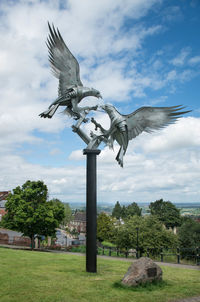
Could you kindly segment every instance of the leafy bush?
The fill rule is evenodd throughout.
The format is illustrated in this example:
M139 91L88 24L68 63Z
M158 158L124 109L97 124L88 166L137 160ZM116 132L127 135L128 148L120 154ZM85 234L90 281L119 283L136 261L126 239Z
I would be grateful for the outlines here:
M200 250L200 223L197 222L190 218L187 218L178 230L178 234L181 251L181 254L182 258L190 259L194 259L194 258L197 253L197 248L199 248Z
M103 241L101 244L104 246L109 247L116 247L116 245L112 243L107 241Z

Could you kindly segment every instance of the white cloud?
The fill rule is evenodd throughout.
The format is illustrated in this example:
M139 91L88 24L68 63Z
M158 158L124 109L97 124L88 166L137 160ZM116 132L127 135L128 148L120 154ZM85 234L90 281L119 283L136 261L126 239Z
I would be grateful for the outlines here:
M56 196L62 200L65 201L84 201L85 195L85 171L84 167L65 166L61 167L47 167L39 165L29 163L21 157L16 155L9 155L1 154L1 168L0 183L4 185L5 190L10 190L14 188L19 185L22 185L27 179L34 180L43 180L49 189L50 199ZM75 199L80 197L80 200ZM73 191L76 190L76 192Z
M85 156L83 155L83 151L81 150L76 150L72 152L69 157L69 160L76 160L74 161L84 160Z
M108 99L116 101L122 101L127 99L129 93L132 88L133 83L133 80L127 77L123 74L123 68L121 65L120 67L118 62L107 62L104 64L102 64L95 69L92 77L91 81L95 83L93 86L98 87L98 88L101 92L104 98L104 99Z
M190 51L190 48L183 48L180 53L181 54L178 54L175 58L170 61L174 66L181 66L185 64L186 60L186 59L190 53L191 49Z
M169 126L163 130L150 136L146 134L143 140L143 149L146 153L149 152L166 152L179 149L179 148L183 148L196 147L200 146L200 119L191 117L186 118L182 118L175 124Z
M184 17L183 16L181 9L179 6L171 6L167 7L167 8L163 10L163 17L164 21L166 21L170 22L170 23L174 21L175 22L179 21L179 20Z
M189 64L191 64L191 65L200 63L200 56L195 56L189 59Z
M177 74L176 70L172 70L168 72L166 79L168 81L173 81L177 78Z

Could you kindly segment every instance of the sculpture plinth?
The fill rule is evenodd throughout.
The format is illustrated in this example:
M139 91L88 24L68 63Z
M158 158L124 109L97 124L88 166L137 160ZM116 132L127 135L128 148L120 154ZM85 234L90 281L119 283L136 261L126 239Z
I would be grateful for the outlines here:
M96 249L97 249L96 245L97 213L97 195L96 191L97 186L96 181L96 156L100 154L101 151L97 149L84 149L83 152L84 155L87 155L87 161L86 184L86 271L96 273L97 271L97 253Z

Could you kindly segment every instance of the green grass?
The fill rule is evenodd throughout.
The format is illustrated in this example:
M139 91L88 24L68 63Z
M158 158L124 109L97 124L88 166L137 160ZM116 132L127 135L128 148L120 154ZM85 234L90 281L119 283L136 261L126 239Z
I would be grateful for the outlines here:
M163 272L163 282L159 284L154 284L134 289L121 286L120 281L127 270L130 264L124 261L116 260L98 259L98 273L85 273L85 256L79 256L61 253L51 253L15 250L0 248L0 302L99 302L133 302L163 302L191 296L200 296L200 271L196 270L167 267L162 266Z
M101 244L104 246L109 247L116 247L116 245L107 241L103 241Z
M77 247L73 247L72 245L72 248L68 251L72 252L85 253L86 253L86 247L87 246L81 245Z

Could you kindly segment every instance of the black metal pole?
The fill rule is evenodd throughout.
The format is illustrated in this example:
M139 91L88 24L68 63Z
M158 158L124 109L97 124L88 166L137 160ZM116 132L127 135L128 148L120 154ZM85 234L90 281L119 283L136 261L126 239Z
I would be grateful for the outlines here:
M96 181L96 156L100 154L101 150L84 149L83 152L84 155L87 155L87 161L86 184L86 271L89 272L96 273L97 271L97 263L96 242L96 237L97 223L96 221L97 217L96 194L96 186L97 188Z

